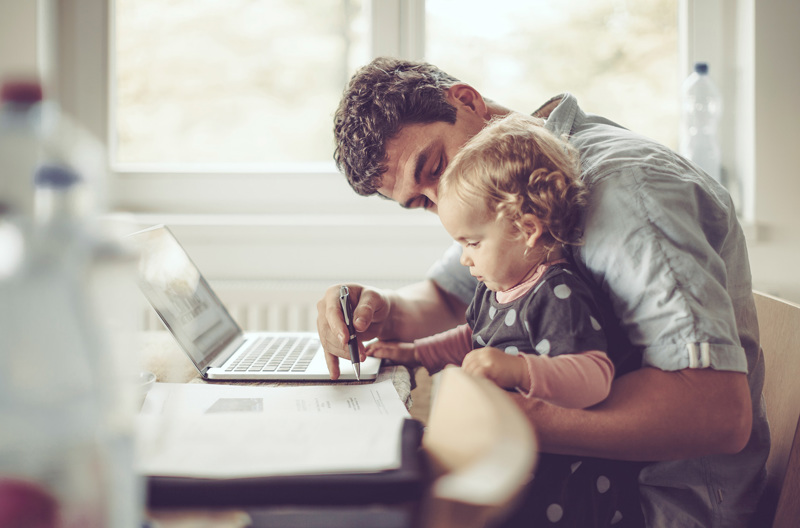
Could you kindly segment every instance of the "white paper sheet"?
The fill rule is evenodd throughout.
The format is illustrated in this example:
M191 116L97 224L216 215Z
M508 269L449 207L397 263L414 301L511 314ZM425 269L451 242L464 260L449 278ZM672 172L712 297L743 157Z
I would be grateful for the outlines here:
M147 396L138 422L139 470L146 475L222 478L349 472L367 472L396 469L400 464L402 422L409 415L390 380L366 385L333 385L276 387L205 384L156 384Z

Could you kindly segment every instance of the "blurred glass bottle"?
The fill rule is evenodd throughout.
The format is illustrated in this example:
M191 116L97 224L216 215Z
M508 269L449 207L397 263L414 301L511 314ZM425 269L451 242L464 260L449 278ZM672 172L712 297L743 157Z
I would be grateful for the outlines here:
M717 88L708 75L709 69L707 63L699 62L694 65L694 70L683 83L682 90L682 122L680 144L680 153L695 163L717 181L725 185L721 165L721 154L717 132L719 122L722 112L722 98Z
M42 94L41 88L37 82L22 81L0 85L0 280L13 276L22 265L26 242L30 239L33 209L33 187L32 170L40 159L40 145L38 135Z
M59 114L56 105L43 102L37 83L10 83L2 88L0 156L2 218L0 222L18 234L20 250L16 265L6 265L8 272L0 277L0 354L11 366L0 370L0 525L26 519L40 511L50 512L44 526L138 526L142 512L141 486L133 470L133 368L122 367L109 341L107 324L99 315L92 286L110 264L116 270L123 254L109 250L115 246L98 236L89 183L100 183L105 165L102 149L87 133ZM114 298L114 289L103 294Z
M33 188L32 169L41 157L39 135L41 115L42 90L38 83L31 81L22 81L4 84L0 87L0 159L2 175L0 179L0 203L4 204L3 214L6 218L15 217L21 220L30 220L33 213Z

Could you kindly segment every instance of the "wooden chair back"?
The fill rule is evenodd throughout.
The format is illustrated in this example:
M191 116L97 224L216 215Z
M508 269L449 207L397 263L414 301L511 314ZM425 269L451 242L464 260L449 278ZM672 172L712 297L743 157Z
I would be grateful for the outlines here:
M763 393L766 405L771 437L771 448L767 463L768 481L764 500L766 512L761 515L770 515L774 512L773 527L800 527L800 433L800 337L800 306L759 292L753 292L758 316L760 340L765 362L765 380Z

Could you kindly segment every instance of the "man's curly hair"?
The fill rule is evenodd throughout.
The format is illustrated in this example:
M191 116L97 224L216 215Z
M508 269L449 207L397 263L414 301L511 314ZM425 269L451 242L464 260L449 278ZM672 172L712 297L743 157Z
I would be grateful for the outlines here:
M456 121L456 108L446 101L445 90L461 81L428 63L379 57L356 72L345 89L339 106L334 117L334 132L336 143L334 159L339 170L344 173L353 189L360 195L368 196L374 194L381 185L382 174L386 171L386 144L407 124L423 124L443 121L452 124Z

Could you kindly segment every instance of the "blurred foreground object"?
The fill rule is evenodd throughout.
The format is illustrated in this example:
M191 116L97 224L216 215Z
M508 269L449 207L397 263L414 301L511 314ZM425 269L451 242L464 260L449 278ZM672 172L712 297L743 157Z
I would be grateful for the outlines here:
M101 144L58 112L56 105L43 100L41 88L36 81L6 82L0 90L0 320L0 419L0 518L10 526L34 522L31 526L140 527L143 501L142 484L134 473L133 419L135 410L135 365L128 364L133 355L118 346L123 341L130 343L133 323L127 312L135 302L132 260L117 242L100 237L96 228L104 186L106 162ZM45 512L40 511L43 503L50 505ZM22 495L32 500L15 500Z
M538 445L532 426L522 411L504 391L487 379L470 376L460 368L450 367L440 373L441 381L434 397L428 425L423 436L422 443L435 477L423 506L423 526L427 528L483 528L499 524L516 506L536 467Z

